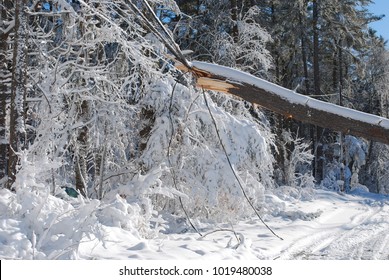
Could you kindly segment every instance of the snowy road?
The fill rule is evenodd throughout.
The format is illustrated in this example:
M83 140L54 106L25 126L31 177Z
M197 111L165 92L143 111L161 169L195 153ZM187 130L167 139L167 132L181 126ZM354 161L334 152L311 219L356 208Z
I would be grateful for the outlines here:
M389 197L365 193L350 195L343 195L333 192L318 190L313 200L290 200L281 202L274 199L275 207L281 212L274 217L267 215L267 222L284 240L280 240L275 237L256 219L239 223L234 229L241 240L240 245L232 232L215 232L203 238L194 233L187 232L183 234L162 234L156 239L139 241L131 240L126 240L126 235L117 230L109 232L110 240L104 249L100 244L84 243L81 249L81 258L140 259L268 259L328 259L337 260L348 259L389 260ZM211 231L217 229L214 225L204 226L204 231ZM220 225L220 228L229 228L228 224Z
M311 228L307 230L288 245L280 254L280 259L381 259L389 259L389 206L387 202L380 201L375 203L368 200L366 201L359 201L349 202L347 207L343 207L336 205L329 209L316 221L312 223Z

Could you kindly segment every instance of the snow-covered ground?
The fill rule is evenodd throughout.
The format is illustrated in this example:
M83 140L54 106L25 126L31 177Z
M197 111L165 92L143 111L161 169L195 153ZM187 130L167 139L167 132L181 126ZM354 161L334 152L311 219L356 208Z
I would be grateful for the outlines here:
M256 217L234 224L214 224L196 223L204 236L200 237L180 218L172 219L164 233L157 233L154 237L146 239L135 233L117 226L99 225L98 230L99 236L92 234L85 234L90 228L90 223L82 224L84 228L79 232L71 227L72 219L91 216L87 210L92 208L84 206L82 214L70 216L69 220L62 219L61 225L53 221L59 221L58 215L39 235L37 229L31 230L35 226L28 223L25 217L7 217L6 207L15 207L15 194L2 190L0 202L0 259L57 258L96 259L134 259L141 260L178 259L182 260L199 259L221 260L244 259L263 259L267 260L280 259L366 259L389 260L389 197L377 195L358 190L346 195L324 190L315 190L304 194L294 189L286 188L279 190L278 194L267 194L265 200L269 210L264 216L267 223L283 240L272 235ZM45 206L40 209L40 217L51 217L57 213L43 215L45 211L54 211L49 207ZM65 206L61 204L61 199L52 198L51 203L58 209ZM73 240L61 241L61 237L72 236ZM70 248L74 249L71 255L65 254Z
M239 244L234 233L223 231L214 232L202 238L196 233L187 232L180 234L162 234L158 238L150 240L135 240L128 238L126 233L118 229L106 228L106 232L109 237L105 247L99 242L84 242L80 249L81 258L114 259L204 259L317 259L368 259L389 260L389 201L388 197L364 193L345 195L327 191L319 190L315 192L315 198L309 201L293 200L280 202L285 206L275 217L267 215L268 224L285 240L281 240L273 236L255 217L251 220L243 221L234 226L234 230L240 240ZM231 225L226 224L217 226L213 225L204 226L203 233L212 232L222 228L231 230ZM268 201L275 200L279 202L277 197L269 196Z

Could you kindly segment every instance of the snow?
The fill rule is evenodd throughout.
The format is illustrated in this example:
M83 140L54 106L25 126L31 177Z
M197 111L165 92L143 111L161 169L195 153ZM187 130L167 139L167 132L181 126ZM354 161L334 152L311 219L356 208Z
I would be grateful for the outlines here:
M85 201L60 199L49 195L39 211L34 211L33 206L41 202L33 200L39 197L31 193L29 203L16 194L4 189L0 191L0 259L92 259L179 260L222 260L325 259L339 260L346 259L366 259L389 260L389 197L366 192L365 188L357 188L346 194L320 189L300 189L284 187L270 192L266 192L264 201L267 210L264 217L269 226L285 240L280 240L274 236L254 217L243 220L233 225L208 223L197 221L197 225L203 234L202 238L188 226L183 218L175 217L165 217L155 222L155 232L147 237L135 228L140 228L142 223L140 208L132 207L118 196L109 204L95 200Z
M333 114L379 126L389 130L389 120L385 118L362 112L352 109L321 101L295 92L249 74L238 70L223 66L197 61L192 61L191 64L194 67L228 79L235 82L249 84L273 93L290 102L290 103L308 106L323 111L328 112Z

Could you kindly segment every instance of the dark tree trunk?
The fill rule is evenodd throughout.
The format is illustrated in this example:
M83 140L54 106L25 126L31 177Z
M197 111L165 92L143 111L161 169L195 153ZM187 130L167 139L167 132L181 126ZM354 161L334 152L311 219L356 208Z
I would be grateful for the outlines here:
M312 21L313 27L313 54L314 86L314 94L316 95L320 95L320 72L319 51L319 38L318 21L319 17L318 10L318 5L317 0L313 0L312 2L313 6L313 23Z
M0 77L1 81L0 86L0 180L6 177L7 173L8 151L8 141L6 131L6 119L7 113L6 104L9 97L9 84L8 80L10 80L11 76L7 68L8 63L7 59L8 53L8 44L7 42L8 36L2 35L0 38Z
M75 159L75 182L76 188L79 192L81 194L85 197L87 196L86 191L87 193L87 166L88 144L88 137L89 131L87 126L84 126L79 129L77 140L77 143ZM88 106L88 102L84 100L81 104L80 109L80 118L82 121L86 121L89 109Z
M8 177L8 187L10 189L16 178L18 158L17 153L23 149L25 138L25 118L24 113L26 92L27 50L26 46L27 34L27 16L24 10L26 6L27 0L15 0L15 33L13 45L12 81L11 92L10 113L9 144Z
M272 53L274 54L275 72L275 79L277 83L279 83L281 79L280 68L280 56L278 48L280 46L273 44L273 49ZM271 21L273 26L275 26L277 24L276 11L275 5L272 1L271 6Z
M237 24L238 20L238 11L237 0L232 0L230 1L231 5L231 17L233 22L232 35L234 42L237 43L239 39L238 26Z
M8 171L8 151L9 139L6 131L7 107L7 102L9 102L11 85L12 73L10 69L12 53L9 49L9 35L15 29L10 25L6 26L5 22L9 22L13 19L8 15L12 13L13 5L13 1L2 1L0 9L0 28L4 30L4 32L0 34L0 81L1 79L0 88L0 181L5 183Z
M309 75L308 67L307 50L305 34L303 30L303 22L302 15L300 12L300 19L299 17L301 32L301 50L303 66L304 76L305 92L303 92L307 95L310 92Z
M6 50L7 48L6 37L5 39L3 35L0 39L0 57L1 77L0 77L2 81L0 85L0 180L6 176L7 170L7 149L8 141L6 137L6 104L8 92L8 86L6 82L7 71L3 68L6 63L5 57L7 52Z
M317 0L312 0L313 16L312 20L313 40L313 69L314 95L318 96L321 95L320 84L320 73L319 50L319 34L318 23L319 17L318 4ZM318 127L312 127L314 136L312 140L313 140L314 152L314 171L313 169L314 176L317 181L321 181L322 177L320 170L320 165L319 161L322 155L319 152L320 130Z

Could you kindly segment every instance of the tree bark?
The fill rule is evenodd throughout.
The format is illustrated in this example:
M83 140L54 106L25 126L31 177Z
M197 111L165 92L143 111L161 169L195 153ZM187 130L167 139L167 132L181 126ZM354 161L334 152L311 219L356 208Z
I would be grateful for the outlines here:
M14 18L9 15L13 8L13 1L2 1L0 9L0 28L5 31L0 32L0 81L1 79L0 88L0 182L5 182L6 181L8 166L8 149L9 141L6 128L7 110L7 102L9 102L10 96L11 81L12 75L10 68L12 57L12 53L9 49L9 35L13 32L14 28L12 21ZM11 22L8 25L4 22Z
M18 158L17 153L22 150L24 144L25 134L25 118L24 113L26 92L27 50L26 44L27 34L27 16L24 9L26 6L27 0L15 0L15 34L13 44L12 82L11 91L9 137L9 144L8 177L8 187L10 189L16 178L16 173Z
M9 97L9 83L6 81L10 80L10 76L8 70L6 66L8 63L6 58L7 56L7 47L8 49L7 38L9 36L0 36L0 77L1 81L0 88L0 180L4 178L7 174L8 150L8 141L6 131L6 119L7 113L6 104Z
M312 3L313 15L312 21L313 39L313 71L314 91L314 95L318 96L321 95L320 84L320 73L319 50L319 32L318 25L319 15L318 4L317 0L313 0ZM313 172L316 180L319 181L322 179L322 175L320 171L320 165L319 161L321 157L318 146L320 141L321 134L322 130L318 127L312 127L312 135L315 135L312 139L314 148L314 168Z
M301 37L301 50L303 66L304 74L305 93L307 96L310 91L309 78L307 51L306 40L305 32L303 30L303 25L304 27L303 20L303 16L300 11L299 20L301 31L300 35Z
M84 126L79 129L77 140L77 144L75 160L75 185L77 190L82 196L87 197L87 164L88 144L89 130L87 126ZM86 121L89 110L88 102L85 99L80 106L80 120L84 122Z
M6 114L7 116L6 109L6 102L8 98L8 83L6 82L7 78L7 70L5 66L3 66L7 64L6 58L7 54L7 36L0 36L0 63L1 71L0 75L1 80L0 89L0 180L6 176L7 170L7 151L8 141L6 137Z
M313 54L314 86L314 94L316 95L320 95L320 74L319 53L319 40L318 19L318 5L317 0L313 0L312 2L313 8L313 23L312 21L313 27Z
M233 22L232 35L234 43L237 43L239 39L238 26L238 11L237 0L230 0L231 8L231 18Z

